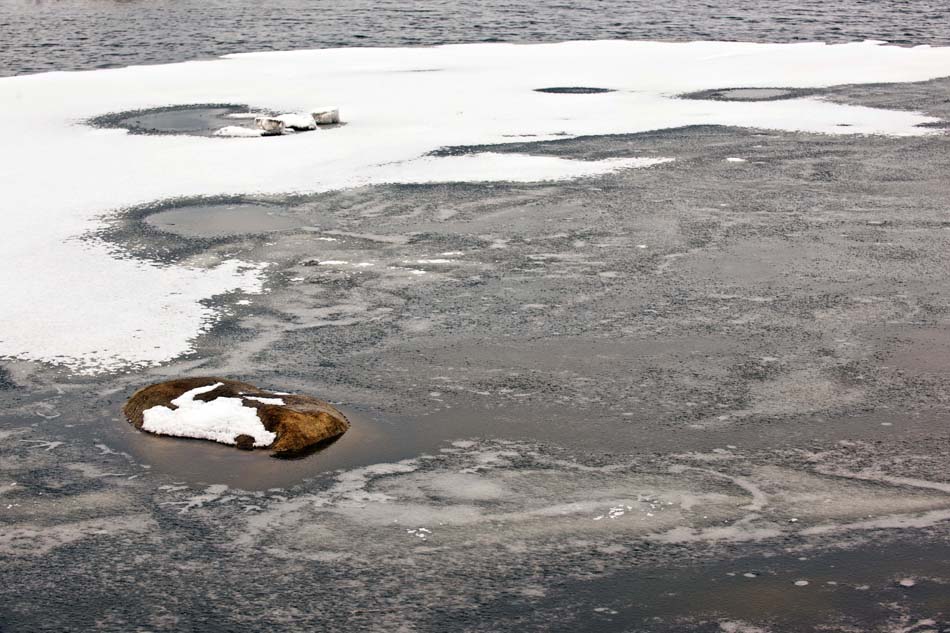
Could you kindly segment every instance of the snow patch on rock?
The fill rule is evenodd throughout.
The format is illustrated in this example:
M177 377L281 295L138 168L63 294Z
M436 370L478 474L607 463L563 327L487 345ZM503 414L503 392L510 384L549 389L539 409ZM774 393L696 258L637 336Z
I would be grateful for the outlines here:
M276 440L276 434L266 430L255 408L245 406L242 398L219 397L209 401L196 400L195 396L212 391L223 383L216 383L190 390L171 401L175 409L159 405L145 410L143 414L144 420L142 429L156 434L210 440L226 444L235 445L238 435L248 435L254 438L254 446L259 447L269 446Z
M280 398L272 398L253 396L246 396L245 399L250 400L256 401L264 404L275 405L285 405L284 400Z

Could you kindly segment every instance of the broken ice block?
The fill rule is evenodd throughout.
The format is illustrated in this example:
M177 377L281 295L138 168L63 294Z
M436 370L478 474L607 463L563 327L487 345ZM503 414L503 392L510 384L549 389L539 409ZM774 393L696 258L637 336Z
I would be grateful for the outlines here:
M283 121L278 118L266 117L256 117L255 122L256 126L266 135L279 135L283 133L285 125Z
M260 130L239 126L226 126L215 131L214 136L231 137L258 137L265 133Z
M284 129L290 129L296 131L303 131L316 129L316 123L312 115L305 113L295 113L291 114L283 114L274 118L284 123Z
M328 107L316 108L312 111L312 119L316 125L323 125L336 124L340 122L339 112L338 108Z

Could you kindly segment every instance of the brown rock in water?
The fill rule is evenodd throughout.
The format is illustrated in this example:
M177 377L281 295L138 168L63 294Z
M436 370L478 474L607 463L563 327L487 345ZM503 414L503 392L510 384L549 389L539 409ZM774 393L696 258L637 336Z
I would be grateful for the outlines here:
M142 429L144 421L144 411L156 406L163 406L173 410L177 408L171 401L188 391L204 386L221 383L218 387L208 392L195 395L194 400L209 402L221 397L242 399L243 406L257 409L257 414L266 430L276 434L275 442L268 447L276 457L289 456L303 452L321 443L338 437L349 429L350 423L342 413L327 402L304 395L275 393L260 389L251 384L214 377L201 377L168 381L144 387L133 394L123 408L126 418L137 428ZM237 448L253 449L253 438L247 435L239 435L236 439ZM251 399L256 398L279 399L285 404L270 404Z
M237 448L244 450L254 450L254 439L252 436L243 434L236 436L235 441Z

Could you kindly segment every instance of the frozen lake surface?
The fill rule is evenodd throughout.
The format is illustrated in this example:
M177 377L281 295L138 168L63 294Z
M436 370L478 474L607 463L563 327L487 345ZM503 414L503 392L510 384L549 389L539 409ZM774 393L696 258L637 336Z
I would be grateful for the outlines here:
M194 351L194 337L212 327L221 317L206 300L227 293L260 293L269 262L217 256L152 266L103 241L96 232L124 209L192 197L308 195L385 184L539 182L587 178L632 169L651 169L674 162L669 156L637 154L582 160L530 152L495 152L491 146L520 140L532 143L594 135L614 135L704 125L847 135L933 136L940 119L911 111L847 105L818 97L752 99L685 99L680 96L727 89L782 86L813 90L844 84L920 81L940 77L950 68L950 48L904 48L877 43L772 45L713 42L675 43L602 41L528 45L482 44L406 49L337 49L236 55L213 61L12 77L0 82L0 97L19 124L7 137L21 151L0 156L9 231L0 237L0 246L19 266L0 270L0 284L9 289L0 316L10 324L0 341L0 355L60 364L87 373L155 365ZM225 121L228 108L198 106L238 102L256 111L307 112L317 101L341 107L345 125L279 138L211 138L198 128L204 118ZM72 334L92 321L101 327L81 338ZM128 131L174 132L176 118L179 134L133 134ZM58 187L43 186L55 172ZM112 127L93 127L106 119Z
M0 188L5 194L0 345L0 631L624 631L750 633L827 630L918 633L950 631L950 439L949 198L950 53L943 5L853 2L664 7L646 12L632 4L468 5L441 3L411 11L379 3L314 8L309 2L6 3L0 10L4 74L174 61L256 49L618 37L771 41L887 39L905 46L610 42L559 45L330 50L241 55L213 61L1 79L0 106L22 125L6 130L10 151L0 152ZM222 375L337 402L354 427L327 449L293 462L204 442L141 434L121 418L120 406L137 387L174 376ZM300 112L317 104L339 104L345 125L276 138L210 138L234 111Z

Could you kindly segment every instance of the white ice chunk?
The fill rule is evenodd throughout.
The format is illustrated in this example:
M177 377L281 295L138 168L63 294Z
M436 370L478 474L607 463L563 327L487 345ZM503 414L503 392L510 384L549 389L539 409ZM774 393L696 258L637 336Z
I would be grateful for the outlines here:
M290 114L285 114L275 117L275 119L282 122L286 128L297 130L311 130L316 129L316 124L313 117L308 113L294 113Z
M215 131L213 135L218 136L239 138L244 137L260 137L262 134L261 130L238 126L226 126Z
M329 106L322 106L311 109L311 114L312 122L317 125L338 124L340 120L339 110L335 107Z
M226 444L235 444L238 435L248 435L254 438L254 445L261 447L271 445L276 438L276 434L267 431L259 417L255 408L244 406L241 398L219 397L207 402L195 400L195 396L212 391L223 383L216 383L189 390L170 402L178 408L174 409L160 405L146 409L143 413L144 421L142 426L143 430L162 435L210 440Z
M272 117L255 117L255 124L264 134L273 135L277 135L282 134L285 130L285 123L280 118Z

